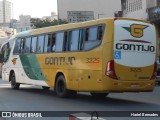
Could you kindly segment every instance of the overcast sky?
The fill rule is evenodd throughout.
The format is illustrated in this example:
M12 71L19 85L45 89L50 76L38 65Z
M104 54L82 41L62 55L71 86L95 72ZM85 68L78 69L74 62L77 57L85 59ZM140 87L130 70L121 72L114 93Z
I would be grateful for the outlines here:
M19 15L23 14L24 15L31 15L31 17L39 17L41 18L43 16L50 16L51 14L51 12L57 12L57 0L6 0L12 2L13 4L13 18L15 19L19 19Z

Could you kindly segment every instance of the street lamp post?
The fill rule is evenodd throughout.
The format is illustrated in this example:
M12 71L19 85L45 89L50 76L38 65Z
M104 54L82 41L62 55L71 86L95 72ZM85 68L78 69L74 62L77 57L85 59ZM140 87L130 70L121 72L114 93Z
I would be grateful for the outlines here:
M59 26L59 13L58 4L58 0L57 1L57 14L58 24Z

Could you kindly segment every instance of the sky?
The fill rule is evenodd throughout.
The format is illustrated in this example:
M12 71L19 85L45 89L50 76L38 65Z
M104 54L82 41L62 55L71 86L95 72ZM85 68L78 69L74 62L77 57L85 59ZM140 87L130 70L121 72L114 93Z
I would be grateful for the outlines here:
M57 12L57 0L6 0L8 1L12 3L13 3L13 18L18 20L20 15L31 15L32 19L34 17L38 17L41 18L43 16L51 16L51 12Z

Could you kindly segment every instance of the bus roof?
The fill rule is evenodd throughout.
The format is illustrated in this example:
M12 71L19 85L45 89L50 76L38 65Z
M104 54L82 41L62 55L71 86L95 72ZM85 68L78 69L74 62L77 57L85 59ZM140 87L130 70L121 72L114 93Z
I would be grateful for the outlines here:
M47 33L53 32L66 30L79 28L81 27L90 26L96 24L105 24L107 20L112 20L110 21L117 20L132 20L142 22L150 23L150 22L143 20L136 19L130 18L101 18L103 19L99 19L88 21L77 23L73 23L60 25L52 26L41 28L30 30L18 33L16 36L13 36L17 38L22 37L26 37L31 35L35 35Z

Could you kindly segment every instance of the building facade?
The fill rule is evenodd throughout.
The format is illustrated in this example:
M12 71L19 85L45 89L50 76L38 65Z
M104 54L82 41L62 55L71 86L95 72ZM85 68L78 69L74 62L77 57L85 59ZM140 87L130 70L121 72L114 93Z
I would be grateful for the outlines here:
M56 12L51 12L51 16L44 16L43 15L42 20L49 20L50 21L57 20L57 16Z
M9 23L11 19L12 15L11 12L12 14L12 3L5 0L1 1L0 2L0 23Z
M70 21L72 22L74 21L79 22L92 19L96 19L108 17L114 17L116 12L119 11L121 11L121 0L116 0L116 2L113 0L59 0L57 1L58 7L58 18L61 19L68 19L69 23Z
M19 25L17 29L17 33L18 32L29 30L31 29L31 16L29 15L20 15L19 18Z
M153 7L157 6L157 0L121 0L122 5L123 17L134 18L148 20L149 16L148 13L148 9Z

